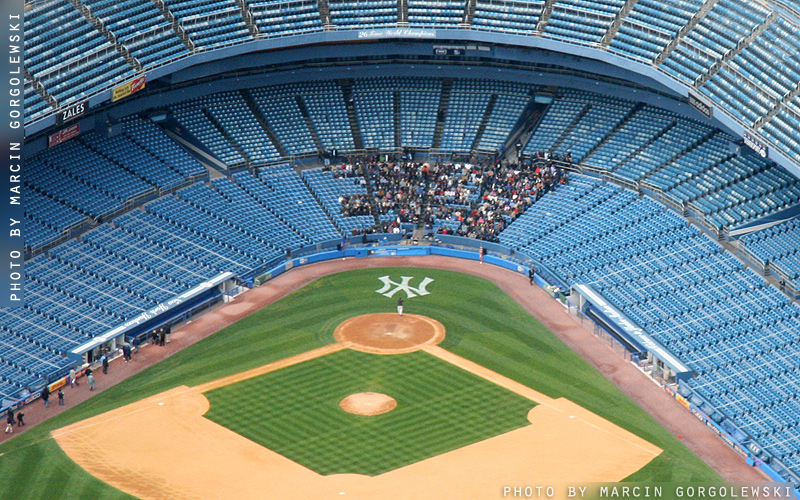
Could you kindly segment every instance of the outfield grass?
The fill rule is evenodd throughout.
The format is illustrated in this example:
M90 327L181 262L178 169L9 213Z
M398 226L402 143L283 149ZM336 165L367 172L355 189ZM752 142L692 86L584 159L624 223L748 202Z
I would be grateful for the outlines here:
M395 355L380 355L344 350L204 393L212 405L206 417L320 474L356 473L373 476L529 425L526 414L537 404L508 390L424 352ZM381 415L365 416L348 414L337 403L349 395L363 392L386 393L398 402L395 410Z
M718 475L628 398L494 285L480 278L453 272L425 269L385 268L357 270L325 277L106 391L100 395L3 444L0 451L0 500L65 499L126 499L130 497L95 479L66 458L49 436L49 431L183 384L191 386L243 371L333 342L333 332L336 326L349 317L372 312L395 311L396 297L389 299L374 292L381 287L378 276L389 275L396 281L402 276L414 276L413 285L426 275L435 280L428 288L430 295L405 300L406 312L427 315L443 323L448 334L443 347L552 397L565 397L651 442L665 451L629 479L637 481L720 481ZM148 429L120 429L135 438L135 434Z

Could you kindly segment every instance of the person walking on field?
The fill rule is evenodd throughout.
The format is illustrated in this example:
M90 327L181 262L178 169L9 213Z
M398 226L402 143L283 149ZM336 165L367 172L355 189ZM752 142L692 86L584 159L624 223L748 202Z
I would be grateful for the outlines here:
M13 433L14 416L13 411L9 410L8 414L7 415L7 424L5 429L5 433Z
M102 370L104 374L107 374L109 365L108 355L103 355L101 359L102 366Z
M91 373L89 373L87 377L87 382L91 391L95 390L94 389L95 383L95 379L93 374Z
M402 297L399 297L398 299L397 306L397 310L399 315L402 316L403 312L403 301Z
M20 411L20 412L17 413L17 425L19 426L23 426L25 425L24 418L24 413Z
M65 404L64 399L64 394L61 388L60 387L57 394L58 396L58 403L61 407L62 406Z

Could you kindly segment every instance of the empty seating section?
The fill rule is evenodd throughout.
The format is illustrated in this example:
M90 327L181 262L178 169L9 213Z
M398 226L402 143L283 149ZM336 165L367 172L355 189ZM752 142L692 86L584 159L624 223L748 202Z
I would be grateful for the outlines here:
M132 293L157 303L163 302L188 289L180 283L174 282L150 269L143 263L115 255L87 243L72 240L51 250L50 256L77 269L92 275L97 279L107 282L118 284ZM96 333L102 333L116 326L120 322L109 321L106 329L97 329Z
M676 156L682 153L698 143L709 133L710 129L690 123L676 122L674 126L666 130L662 135L651 142L644 148L639 151L618 169L613 172L614 176L630 182L638 181L665 165Z
M38 249L55 242L61 237L61 233L48 225L40 222L26 215L23 220L25 246L31 249Z
M778 211L800 202L800 186L796 178L781 168L757 159L752 160L749 165L741 163L740 158L732 158L726 167L736 172L728 181L733 184L716 184L714 192L704 193L688 203L690 208L702 215L717 228L732 227ZM699 179L698 185L703 185L703 179L711 178L716 181L727 178L728 172L713 168ZM726 186L720 190L720 185Z
M756 84L742 75L741 69L735 62L729 62L727 66L723 66L718 73L701 88L701 92L711 98L738 119L745 121L748 125L752 125L761 116L765 115L776 103L768 95L761 93Z
M240 10L234 0L164 0L165 4L178 20L196 47L213 47L251 40L252 37L245 23Z
M729 51L735 48L739 42L745 38L760 24L764 21L769 13L768 8L757 3L744 0L719 0L690 32L681 39L677 46L660 67L669 74L691 85L701 75L708 72L709 68Z
M793 101L788 103L786 108L782 109L759 130L762 136L778 145L785 154L796 161L800 163L800 99L796 98Z
M0 386L0 392L7 397L11 397L26 389L41 387L44 377L56 373L67 374L70 364L66 358L29 340L25 337L21 337L15 334L20 332L34 336L47 336L48 331L39 329L36 324L32 324L18 319L19 309L8 309L0 312L0 323L2 330L0 334Z
M588 152L592 150L596 144L610 133L634 108L634 103L618 99L577 91L567 91L562 98L588 104L584 113L575 124L573 128L565 128L560 143L550 148L556 153L565 154L569 151L575 162L580 162ZM531 151L540 150L531 144Z
M199 201L195 201L195 204L176 196L167 196L149 204L145 207L148 212L174 224L187 229L191 232L206 235L215 242L235 248L239 252L251 258L260 264L264 264L281 253L250 232L228 224L214 214L203 209ZM179 195L189 197L200 194L189 192L183 192ZM215 201L209 199L209 203Z
M135 69L124 60L111 43L67 0L55 0L48 2L37 3L25 11L25 67L29 74L43 84L47 92L58 100L60 104L88 95L118 79L133 75Z
M239 185L226 178L218 178L211 181L211 186L217 193L209 200L209 194L199 191L206 197L202 206L209 210L214 206L213 213L230 224L250 233L281 251L287 248L296 248L310 243L311 239L300 233L290 224L270 211L263 211L263 205Z
M25 193L24 213L26 218L25 223L25 244L32 250L36 250L53 242L68 233L70 229L75 228L87 221L87 216L33 189L28 189Z
M698 147L675 159L661 169L654 172L643 181L643 185L649 188L665 192L684 182L690 182L704 171L732 156L731 148L733 140L717 132L713 137Z
M319 81L299 84L297 86L318 136L324 148L328 150L335 148L341 151L349 151L355 149L341 87L334 81Z
M227 242L220 242L214 234L197 234L186 225L181 225L159 217L153 214L140 211L133 211L114 219L114 225L144 240L151 242L162 248L169 248L195 261L200 262L220 272L232 272L238 274L245 274L262 265L261 261L244 253Z
M441 149L452 151L470 151L483 116L489 103L490 95L483 91L480 80L455 80L453 83L442 135Z
M557 0L554 5L550 18L545 29L545 35L573 42L582 43L591 45L599 43L612 23L615 17L625 4L625 0L606 0L602 2L597 2L589 0Z
M396 0L377 0L366 2L361 2L349 0L330 0L328 1L332 24L339 28L353 28L383 26L396 26L398 19L398 4Z
M375 224L375 218L371 215L364 215L345 217L342 213L342 205L339 198L344 195L366 194L366 187L359 182L364 178L357 176L334 178L333 173L319 169L312 169L301 172L303 179L315 197L333 221L341 234L349 236L354 229L372 228Z
M156 302L141 297L116 284L98 280L96 277L85 271L71 266L57 259L41 256L30 260L26 264L26 277L58 292L75 298L82 302L89 304L114 316L117 323L124 319L134 317L150 307L156 306Z
M442 84L440 79L402 78L396 80L396 90L399 94L400 104L400 123L401 145L408 147L430 148L433 143L437 112L440 100Z
M164 22L144 32L139 32L127 39L120 40L120 44L124 45L128 51L143 67L150 68L185 56L189 53L175 33L170 23Z
M208 110L200 107L202 102L192 100L170 106L172 116L188 131L220 160L229 166L244 165L245 160L214 124L209 117Z
M84 334L89 338L107 331L117 324L120 320L110 314L80 300L55 290L35 280L28 279L25 285L26 306L43 314Z
M375 78L371 79L359 79L354 82L352 90L357 119L365 148L395 149L393 129L385 124L394 123L393 94L392 80L388 78Z
M119 200L80 179L73 178L42 157L26 160L26 171L25 186L41 193L68 207L94 218L106 216L123 209L123 203Z
M131 260L163 277L188 289L198 286L210 277L214 276L219 273L212 268L191 260L169 248L162 248L150 243L144 242L119 228L113 228L108 225L103 225L84 235L82 241L125 260ZM122 315L123 319L131 315Z
M97 133L93 132L79 138L81 142L93 151L97 152L138 177L155 186L160 190L169 190L182 184L186 180L180 174L150 154L127 136L123 134L112 137L103 137Z
M772 163L755 156L739 156L725 153L723 144L716 142L708 150L709 158L699 152L690 156L699 158L701 163L695 164L694 171L684 172L682 178L670 180L659 174L647 181L667 189L666 194L678 204L686 206L705 218L707 222L718 230L740 224L786 208L800 201L800 187L794 177ZM705 165L705 170L697 170L697 165ZM669 171L675 171L674 165Z
M248 2L260 33L267 36L288 35L322 30L323 25L321 20L317 0L297 0L293 1L279 0L257 0Z
M82 0L93 16L103 21L104 28L114 33L120 42L141 32L145 32L161 24L164 20L153 2L145 0L126 0L121 2L117 0Z
M104 27L115 35L119 43L127 48L130 54L134 57L145 67L168 61L173 58L189 55L187 51L172 28L170 23L161 15L152 1L144 0L127 0L123 2L116 0L86 0L82 2L88 7L93 15L103 21Z
M800 288L800 249L797 244L800 239L800 220L795 218L763 230L743 236L739 241L739 249L745 253L749 258L758 263L765 269L769 269L775 274L779 275L796 290Z
M522 153L529 155L542 150L551 150L571 124L575 122L587 107L586 102L573 100L567 97L563 99L555 99L549 106L537 125L533 133L530 137Z
M131 116L122 120L124 134L141 148L154 157L161 163L176 171L184 178L196 178L208 175L206 169L176 143L169 138L159 127L150 121Z
M675 123L676 116L669 112L648 106L639 111L623 123L590 154L584 159L585 163L606 171L614 171L626 162L641 148L645 147Z
M41 95L36 90L33 86L30 80L26 80L24 87L24 99L23 103L25 108L25 122L32 121L39 117L44 115L51 111L50 107Z
M25 87L26 123L55 112L31 83L38 82L61 105L89 96L136 75L136 61L146 70L192 54L181 41L170 20L172 15L198 50L255 41L236 0L166 0L166 16L149 0L81 0L92 17L100 20L97 28L68 0L31 3L25 14L25 67L30 75ZM739 46L773 14L770 5L744 0L720 0L684 35L659 68L690 86L733 49L740 51L711 77L699 90L750 126L795 87L800 75L800 63L792 56L800 41L795 22L786 14L778 15L752 43ZM556 0L542 34L559 40L589 45L651 64L704 4L704 0L639 0L621 20L621 24L606 48L598 45L627 1ZM329 1L329 19L321 19L318 3L312 0L257 0L246 3L259 36L288 36L321 31L327 24L336 29L357 29L399 26L398 3L394 0L372 0L365 2L338 0ZM534 34L544 7L544 1L478 0L471 15L462 0L410 0L403 20L413 27L460 28ZM780 131L769 130L770 138L782 146L787 144ZM135 61L125 62L123 46Z
M759 89L760 93L766 93L773 99L778 100L795 89L800 81L800 61L796 56L797 51L794 47L800 46L800 34L797 29L787 22L784 18L779 16L766 28L764 32L732 59L728 64L742 76L751 82Z
M533 32L536 28L545 2L540 0L528 2L509 0L477 0L471 26L479 29L527 33Z
M79 140L73 140L62 144L55 148L50 149L41 155L42 159L63 172L73 179L82 181L93 186L104 193L124 203L129 203L138 198L154 192L154 186L94 151ZM91 135L88 139L89 143L96 136Z
M796 390L780 390L799 380L800 363L785 364L787 359L797 360L800 353L800 340L795 333L800 326L800 309L712 240L660 205L646 198L638 200L635 193L575 175L570 184L544 196L501 235L501 242L533 256L567 282L589 284L652 336L694 369L699 376L689 381L690 385L777 457L796 457L799 448L770 448L770 443L780 443L793 435L792 421L800 421L800 409L791 401ZM777 413L765 427L761 414L768 408L780 408L792 416ZM738 396L744 393L757 395L749 403Z
M574 161L589 167L610 173L619 180L630 183L643 182L646 187L662 192L677 205L690 209L712 228L721 231L784 209L799 202L800 187L794 177L772 163L753 155L736 155L732 139L703 125L651 106L645 106L633 113L633 103L572 91L564 91L550 105L537 125L524 150L526 155L542 150L564 154L570 150Z
M511 133L512 129L519 119L530 99L532 90L530 86L520 84L485 81L481 82L487 92L492 92L496 97L495 103L487 121L485 128L476 149L488 151L499 150L505 141Z
M466 2L462 0L408 0L408 22L409 26L429 27L444 27L455 28L464 23Z
M620 180L629 183L642 182L646 187L662 192L677 205L690 208L715 230L720 231L786 208L800 201L800 187L794 177L773 163L753 155L738 155L733 153L735 146L732 139L701 124L651 106L645 106L633 113L633 104L587 93L566 90L550 104L537 125L524 150L525 155L544 150L563 154L570 150L576 163L609 173Z
M295 98L299 95L299 90L295 85L285 85L254 89L250 92L260 112L286 150L289 155L316 152L316 148Z
M257 179L245 172L234 174L232 179L263 206L277 216L305 238L313 243L317 243L328 240L337 239L341 236L331 221L316 201L298 174L289 165L279 165L261 169Z
M264 130L247 105L241 94L237 92L228 92L209 96L201 100L201 104L220 127L224 130L231 140L241 148L252 163L259 165L278 160L280 156Z
M298 242L302 240L274 217L261 213L260 209L254 213L252 209L256 202L235 185L225 197L220 191L230 185L231 181L225 178L220 178L212 181L216 189L202 183L198 183L178 191L174 198L162 198L165 202L161 204L156 202L147 206L147 210L169 220L175 221L199 232L211 235L240 249L249 255L267 262L282 254L285 246L298 246ZM236 196L238 190L238 195L235 203L230 201L230 196ZM280 242L285 239L285 245Z
M609 45L609 49L648 62L653 61L658 56L681 29L703 5L703 0L639 0L623 21L616 35Z

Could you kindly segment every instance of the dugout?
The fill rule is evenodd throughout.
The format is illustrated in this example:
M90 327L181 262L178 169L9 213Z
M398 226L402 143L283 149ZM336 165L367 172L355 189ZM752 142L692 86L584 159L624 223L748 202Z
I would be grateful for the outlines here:
M651 363L656 374L667 382L674 382L690 379L693 375L692 369L682 362L667 349L631 320L590 286L581 284L577 284L572 287L571 300L578 308L581 313L588 317L626 348L630 352L646 359Z
M179 295L152 308L129 320L77 347L69 353L70 359L78 366L90 363L99 357L104 352L113 352L125 342L161 326L171 325L190 318L194 314L205 309L218 302L240 286L240 280L230 272L219 275Z

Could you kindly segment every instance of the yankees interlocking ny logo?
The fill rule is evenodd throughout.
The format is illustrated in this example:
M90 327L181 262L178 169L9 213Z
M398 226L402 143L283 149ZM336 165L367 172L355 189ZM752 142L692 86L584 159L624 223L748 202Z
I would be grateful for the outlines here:
M407 298L412 298L418 296L424 296L430 293L426 289L427 285L434 281L433 279L426 277L422 280L418 287L414 287L410 286L410 282L414 277L402 276L400 281L402 282L398 283L390 279L389 276L383 276L378 278L385 285L380 289L375 291L389 298L393 297L394 294L400 291L406 292Z

